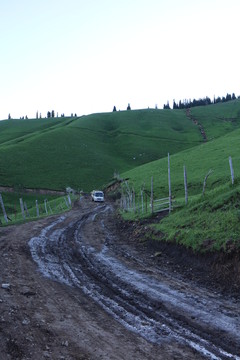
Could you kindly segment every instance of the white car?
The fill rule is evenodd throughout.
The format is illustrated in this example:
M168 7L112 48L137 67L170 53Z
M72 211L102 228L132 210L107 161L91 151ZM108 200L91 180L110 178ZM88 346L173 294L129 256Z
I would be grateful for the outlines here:
M99 202L103 202L104 200L104 193L101 191L97 190L93 190L91 193L91 195L92 201Z

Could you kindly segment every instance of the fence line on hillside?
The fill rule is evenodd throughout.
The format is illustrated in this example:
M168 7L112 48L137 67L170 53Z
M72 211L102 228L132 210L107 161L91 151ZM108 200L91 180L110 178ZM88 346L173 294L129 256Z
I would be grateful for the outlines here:
M150 191L145 189L145 182L139 193L136 197L136 194L134 188L131 189L128 181L123 182L122 186L120 204L120 208L124 211L129 212L133 212L136 214L145 214L150 213L152 214L163 211L168 211L170 214L173 209L173 201L171 181L170 156L168 152L168 186L169 192L168 197L158 198L154 198L154 185L153 187L154 180L152 175L150 182ZM188 192L187 171L186 165L183 166L184 192L185 194L185 205L189 204L188 203ZM206 190L207 180L209 176L214 172L211 168L205 176L203 181L202 196L204 196ZM231 178L232 185L234 185L234 170L231 156L229 156L229 164L230 168Z
M161 198L154 199L154 189L152 184L151 189L152 189L150 195L147 191L141 190L139 194L136 195L134 189L131 190L130 193L122 193L120 201L120 208L125 211L130 212L137 214L157 213L159 212L166 211L171 212L173 209L173 201L169 197ZM154 181L151 179L151 183Z
M154 199L153 175L151 178L151 190L149 195L144 188L141 189L140 194L137 199L137 207L136 204L136 196L134 188L130 189L129 185L127 181L124 182L124 188L122 185L122 192L121 196L120 205L121 209L129 212L140 213L144 214L144 208L146 214L151 211L151 214L164 211L168 211L170 213L172 210L172 200L171 187L170 164L170 156L168 153L168 178L169 196L164 198ZM144 204L144 193L145 195L145 207Z
M54 212L50 204L47 199L44 199L43 206L39 205L38 200L35 201L35 205L36 206L31 207L31 214L29 211L30 209L28 209L26 201L23 201L23 197L19 199L20 209L20 219L26 220L26 218L38 218L42 215L48 216L49 214L53 214ZM55 208L56 213L59 209L62 211L70 209L72 206L72 201L70 196L68 193L68 195L64 197L62 201L57 205L55 201ZM1 192L0 193L0 202L3 215L5 223L7 223L14 220L11 217L7 215L3 199ZM17 218L16 202L14 208L15 221ZM36 208L36 214L34 211L34 207ZM1 218L0 220L0 225L1 223Z

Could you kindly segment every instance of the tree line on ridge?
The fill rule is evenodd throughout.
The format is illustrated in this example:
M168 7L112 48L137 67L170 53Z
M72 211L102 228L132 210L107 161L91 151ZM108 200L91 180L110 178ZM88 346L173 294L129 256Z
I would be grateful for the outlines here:
M182 101L181 100L177 103L174 99L173 102L173 109L185 109L198 106L203 106L213 104L222 103L237 99L236 95L233 93L232 95L227 93L228 94L224 97L219 97L219 95L216 99L215 96L213 100L211 100L207 95L205 98L201 98L197 100L195 99L191 100L186 100L186 99ZM171 109L171 108L168 101L167 104L164 104L163 109ZM238 99L240 99L240 96L238 96Z

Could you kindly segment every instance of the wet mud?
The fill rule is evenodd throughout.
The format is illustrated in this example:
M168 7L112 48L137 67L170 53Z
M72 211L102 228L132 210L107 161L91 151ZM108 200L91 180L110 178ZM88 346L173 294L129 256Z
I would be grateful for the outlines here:
M196 357L214 359L240 359L240 334L239 303L205 287L183 278L179 273L175 275L171 268L167 271L159 266L156 267L154 262L146 261L142 253L137 251L137 247L131 247L131 243L119 236L114 224L114 210L110 204L95 204L85 210L79 217L71 222L64 216L58 218L42 229L39 235L31 238L29 245L32 257L43 276L72 288L78 289L112 318L117 323L127 331L132 333L157 346L178 346Z

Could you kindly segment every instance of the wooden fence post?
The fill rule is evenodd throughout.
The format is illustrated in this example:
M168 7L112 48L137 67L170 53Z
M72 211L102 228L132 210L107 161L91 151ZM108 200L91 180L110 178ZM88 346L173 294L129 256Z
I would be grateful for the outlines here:
M171 181L170 166L170 156L168 152L168 177L169 193L169 214L171 211L172 201L171 186Z
M67 207L68 208L69 208L68 203L66 197L64 197L65 203Z
M6 213L4 204L1 193L0 194L0 201L4 217L5 221L6 221L7 224L8 222L8 218Z
M26 212L28 218L30 216L28 210L26 202L24 202L24 208Z
M134 213L136 213L136 208L135 197L135 193L134 188L132 193L133 199L133 205Z
M143 197L143 192L141 189L141 196L142 210L142 215L144 211Z
M153 207L153 177L151 177L151 209L152 215L154 210Z
M185 195L185 204L189 203L188 202L188 195L187 180L187 174L186 167L184 164L184 179Z
M234 184L234 171L232 163L232 159L230 155L229 157L229 161L230 169L231 173L232 185Z
M208 173L206 175L204 179L203 188L202 195L204 195L205 191L205 190L207 179L209 176L213 171L210 169Z
M47 204L51 213L52 215L53 213L52 208L51 207L48 201L47 200Z
M48 215L47 205L47 201L48 200L44 199L44 203L45 209L46 214Z
M36 200L36 207L37 217L39 217L39 213L38 200Z
M20 205L23 219L25 219L25 214L23 202L22 198L20 198Z
M137 203L137 207L138 215L140 215L141 201L140 196L137 196L137 200L138 198Z
M68 201L71 208L72 205L71 198L69 194L68 194L67 198L68 196Z

